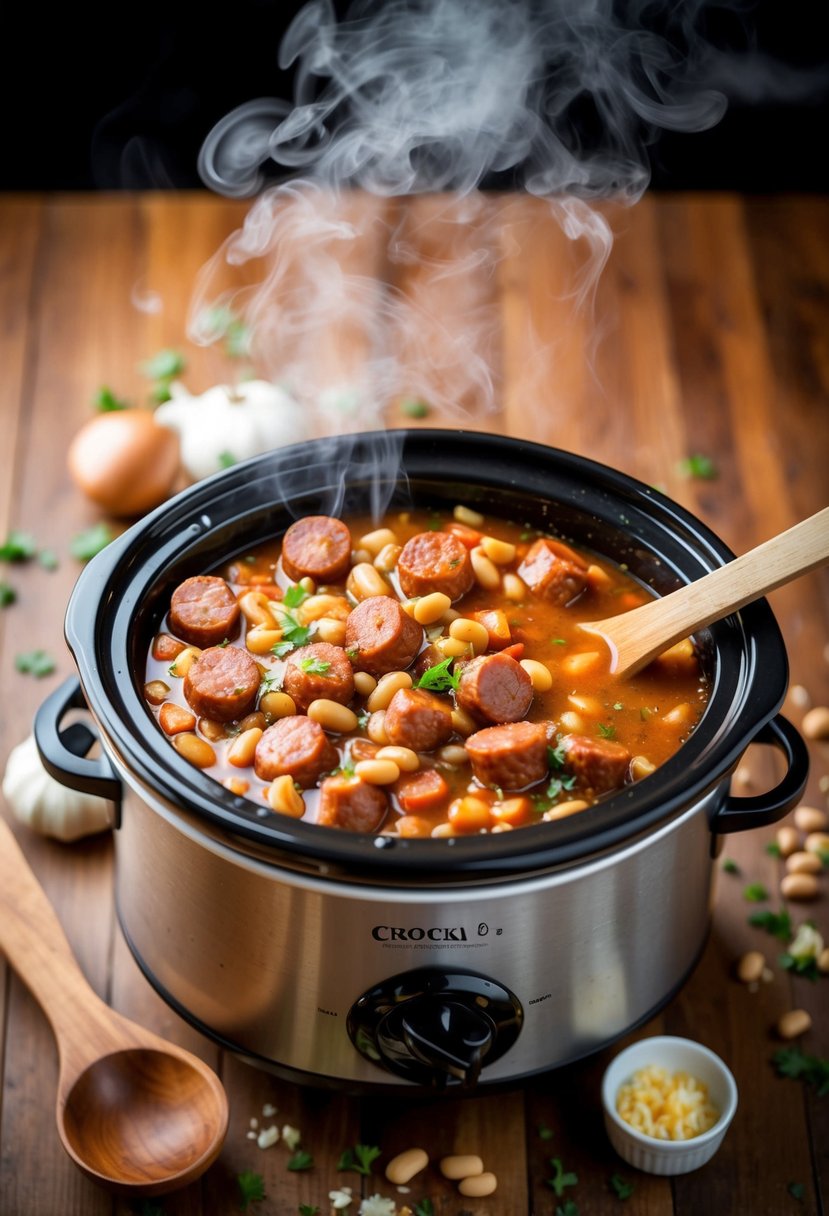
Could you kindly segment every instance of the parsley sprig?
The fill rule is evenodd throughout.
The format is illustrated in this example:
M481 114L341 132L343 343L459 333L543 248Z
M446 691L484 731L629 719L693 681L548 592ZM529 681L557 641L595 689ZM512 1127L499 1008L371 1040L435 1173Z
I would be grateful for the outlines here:
M310 1169L313 1165L313 1155L304 1150L300 1149L292 1154L287 1163L287 1169L296 1172L301 1172Z
M829 1059L808 1055L795 1046L779 1049L771 1059L780 1076L801 1080L816 1087L818 1096L829 1095Z
M442 692L457 689L460 679L460 673L449 671L454 659L449 657L425 670L413 687L420 688L435 692Z
M577 1185L578 1181L578 1176L573 1172L565 1172L560 1157L550 1159L550 1163L554 1170L554 1178L546 1180L549 1186L553 1189L557 1197L562 1198L565 1189Z
M792 927L789 913L784 907L778 914L769 910L755 913L748 918L749 924L755 927L762 928L768 933L784 943L788 943L792 936Z
M371 1165L381 1154L380 1147L357 1144L342 1153L337 1165L337 1171L354 1171L366 1177L371 1175Z
M308 674L320 675L326 677L331 665L329 661L320 660L316 657L306 657L301 659L298 665L302 671Z
M624 1200L628 1199L632 1194L635 1188L634 1184L626 1181L620 1174L613 1174L609 1180L609 1185L619 1199Z
M756 882L747 885L743 891L743 898L749 902L763 902L769 898L769 893L766 887L762 883Z
M252 1202L260 1202L265 1199L264 1180L262 1175L251 1170L245 1170L237 1175L237 1181L241 1195L240 1207L244 1212Z
M271 647L272 653L279 658L284 657L295 649L303 646L308 642L311 632L310 626L301 625L293 613L284 609L279 613L282 632L282 640Z

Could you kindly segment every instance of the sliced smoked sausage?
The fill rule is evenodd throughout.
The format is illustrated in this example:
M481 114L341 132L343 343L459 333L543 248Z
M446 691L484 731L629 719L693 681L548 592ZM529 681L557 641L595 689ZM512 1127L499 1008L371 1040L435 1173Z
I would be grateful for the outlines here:
M288 577L296 581L304 577L311 577L317 585L335 583L344 579L349 570L351 553L351 538L349 529L341 520L327 516L308 516L297 521L289 527L284 536L282 546L282 566Z
M288 656L282 689L291 696L300 712L305 712L312 701L322 698L346 704L350 701L354 694L353 668L343 648L327 643L314 643L296 650Z
M388 798L380 787L364 782L357 777L344 774L335 774L324 779L320 784L320 794L317 817L317 824L356 832L369 833L379 829L388 810Z
M302 788L312 788L323 773L335 769L339 762L339 754L319 724L304 716L296 715L278 720L265 730L256 747L254 759L254 768L257 776L264 781L271 781L280 776L288 774Z
M471 587L474 581L474 574L468 549L453 533L435 531L417 534L406 543L398 557L397 570L401 587L407 597L419 597L434 592L443 592L453 601L462 597Z
M575 552L562 543L546 538L539 538L530 548L518 569L518 575L535 593L561 606L566 606L579 596L587 584L587 566Z
M565 767L569 773L575 775L580 785L596 793L605 793L620 787L624 784L632 756L626 747L614 741L570 734L561 740L561 746L565 754Z
M465 664L461 671L456 696L458 706L468 712L479 722L495 724L522 721L526 716L533 700L533 686L530 676L516 659L502 653L480 656Z
M454 728L449 704L423 689L400 689L393 696L386 710L384 724L386 736L392 745L407 747L415 751L429 751L446 743L452 735Z
M184 680L184 695L191 708L200 716L223 722L241 719L255 708L261 678L258 665L246 650L230 645L213 647L206 650L190 665Z
M424 634L422 626L406 614L398 601L389 596L381 595L365 598L347 617L345 645L355 667L378 677L392 671L403 670L411 664L423 644Z
M240 616L240 608L235 596L225 580L217 576L194 576L181 583L173 593L168 618L169 628L179 638L202 649L216 645L235 636Z
M544 778L549 769L547 751L548 740L546 724L522 721L489 727L468 737L465 744L475 776L482 784L506 790L520 790Z

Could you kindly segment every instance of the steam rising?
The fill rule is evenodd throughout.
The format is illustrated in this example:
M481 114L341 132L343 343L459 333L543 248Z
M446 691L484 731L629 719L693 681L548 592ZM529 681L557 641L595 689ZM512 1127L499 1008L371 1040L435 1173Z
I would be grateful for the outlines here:
M586 308L613 243L603 199L629 205L641 196L649 181L647 146L659 128L693 133L716 124L726 108L726 95L706 82L728 78L727 65L702 35L704 0L655 3L643 0L413 0L354 4L340 25L328 0L311 0L291 23L278 53L281 68L295 67L295 101L255 100L230 113L208 136L198 164L205 184L232 198L259 194L244 223L203 270L193 307L193 337L205 343L212 337L199 320L211 306L231 306L252 326L254 354L264 373L285 384L307 404L323 434L381 426L388 404L408 395L438 405L459 424L478 423L499 399L499 318L493 306L495 277L505 249L525 237L509 195L479 192L481 186L508 186L542 198L578 255L567 282L554 289ZM266 186L265 168L284 174L281 184ZM539 353L557 335L535 334ZM401 210L398 197L423 196ZM369 193L355 199L352 187Z

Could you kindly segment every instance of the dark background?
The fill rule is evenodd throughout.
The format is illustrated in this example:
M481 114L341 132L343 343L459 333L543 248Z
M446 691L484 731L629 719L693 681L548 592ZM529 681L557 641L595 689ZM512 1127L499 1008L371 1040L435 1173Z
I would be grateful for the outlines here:
M232 0L222 7L179 3L161 5L150 0L141 6L82 6L53 15L38 4L8 20L3 80L4 144L0 167L0 188L7 190L180 189L202 186L195 167L199 148L210 127L236 105L260 96L292 97L292 77L277 67L277 50L283 32L302 3L276 0ZM829 135L829 2L825 0L731 0L727 10L711 7L705 31L716 46L756 49L782 67L782 76L757 85L753 99L733 99L721 124L709 131L692 134L662 133L649 148L653 189L722 189L758 192L826 190ZM348 6L333 5L340 15Z

